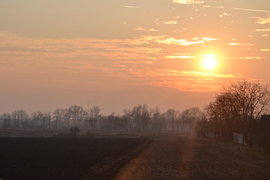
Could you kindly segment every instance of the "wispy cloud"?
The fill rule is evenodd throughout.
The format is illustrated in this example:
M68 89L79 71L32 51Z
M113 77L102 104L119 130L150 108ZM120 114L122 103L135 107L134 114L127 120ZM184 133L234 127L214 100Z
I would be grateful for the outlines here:
M168 20L170 21L165 21L162 23L167 24L177 24L178 22L174 20Z
M238 8L233 8L231 9L239 10L248 11L261 12L266 13L270 13L270 11L264 10L252 9Z
M203 4L204 2L204 0L173 0L173 3L184 4Z
M139 28L134 29L140 31L145 31L154 32L159 31L153 28L147 29L139 27Z
M221 9L225 7L221 6L212 6L208 5L204 5L201 7L208 8L212 8Z
M230 43L227 45L234 46L245 45L249 46L253 46L255 44L249 43Z
M191 59L196 57L192 55L187 53L175 53L172 55L166 56L166 59Z
M240 79L244 77L240 74L222 74L210 73L194 71L181 71L169 69L160 69L156 75L161 78L159 78L149 83L153 86L161 87L165 87L177 89L183 91L188 91L199 92L206 91L204 92L214 91L218 91L220 90L220 86L225 85L224 80L228 80L232 82Z
M124 6L122 7L129 8L140 8L142 7L134 6Z
M262 52L269 52L270 50L270 49L261 49Z
M265 18L259 18L257 21L258 24L269 24L270 22L270 14L269 17Z
M231 16L231 14L229 14L225 12L223 13L220 15L218 16L223 17Z
M270 32L270 28L266 29L256 29L256 31L261 32Z
M179 45L187 46L197 44L201 44L206 42L218 40L219 39L209 37L205 37L199 38L197 37L192 40L194 41L190 41L186 39L177 39L173 38L159 39L155 39L156 42L170 45L172 44Z
M242 59L249 60L258 60L265 59L263 57L255 56L244 56L242 57L223 57L223 59L239 59L244 60Z

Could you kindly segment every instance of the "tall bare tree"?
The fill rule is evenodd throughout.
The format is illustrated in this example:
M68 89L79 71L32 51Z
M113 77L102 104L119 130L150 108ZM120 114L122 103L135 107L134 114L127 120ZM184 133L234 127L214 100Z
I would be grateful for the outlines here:
M2 128L6 129L11 128L12 124L11 114L9 113L5 113L0 116L1 124Z
M158 107L154 107L156 108L150 109L152 117L151 116L152 120L152 128L155 132L164 130L166 128L165 115L161 113L161 111Z
M67 111L68 110L59 108L57 109L53 112L53 118L55 122L55 128L57 128L59 123L63 122L64 120L65 122L65 118Z
M193 130L195 124L198 119L199 121L202 117L202 113L203 114L201 110L197 107L192 107L194 108L190 108L185 110L179 115L180 119L180 123L182 128L185 127L189 129L189 130Z
M175 131L175 127L177 122L176 123L179 113L180 112L174 109L171 108L169 109L165 112L165 115L167 119L170 123L173 131Z
M134 107L133 106L132 113L133 120L135 124L138 128L139 129L142 131L146 130L146 129L151 123L151 113L148 108L146 104L142 105L138 105Z
M28 117L27 113L23 110L16 110L11 113L11 117L13 121L13 127L15 128L19 128L21 124L21 121L22 123L25 119L29 118Z
M74 124L78 123L79 122L83 122L83 121L87 114L85 110L84 110L82 106L74 105L73 105L69 107L68 110L69 116L71 120L73 123Z
M101 110L102 109L97 106L95 106L93 107L92 108L87 110L87 116L85 122L85 123L88 127L89 124L92 129L96 129L97 123L101 118L100 112Z
M258 81L250 81L244 80L236 83L233 83L229 86L223 88L221 92L217 97L215 101L211 103L206 107L206 111L210 122L212 122L213 129L221 135L225 135L225 132L230 132L230 137L233 130L243 133L245 142L252 146L252 137L253 139L252 131L253 133L252 127L255 120L260 118L261 114L266 112L269 110L270 96L270 92L268 88L268 84L261 83Z

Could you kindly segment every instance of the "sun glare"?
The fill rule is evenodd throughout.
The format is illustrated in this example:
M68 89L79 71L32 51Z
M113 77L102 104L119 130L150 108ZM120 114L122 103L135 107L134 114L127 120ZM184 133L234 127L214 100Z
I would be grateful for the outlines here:
M216 65L217 61L216 63L216 59L214 55L208 55L204 57L203 62L203 66L207 69L213 69Z

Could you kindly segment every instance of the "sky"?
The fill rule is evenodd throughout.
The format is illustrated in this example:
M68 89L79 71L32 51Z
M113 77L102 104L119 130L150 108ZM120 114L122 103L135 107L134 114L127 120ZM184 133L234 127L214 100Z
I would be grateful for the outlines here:
M172 108L182 111L188 108L195 107L203 108L207 104L214 99L222 87L241 80L258 80L263 83L270 81L270 0L115 0L48 0L44 1L30 0L0 0L0 114L22 109L29 113L36 111L53 111L58 108L66 108L72 105L79 105L89 109L94 106L98 106L102 109L101 113L106 114L113 112L120 113L124 109L130 109L137 104L146 104L150 107L158 107L163 111ZM203 66L203 59L210 56L216 58L216 66L209 70Z

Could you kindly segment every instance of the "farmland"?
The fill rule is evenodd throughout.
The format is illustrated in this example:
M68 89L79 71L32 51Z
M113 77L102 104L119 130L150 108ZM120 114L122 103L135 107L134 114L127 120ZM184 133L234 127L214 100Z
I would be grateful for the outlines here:
M29 180L34 179L46 180L53 179L107 179L117 173L117 170L131 158L148 139L143 138L0 138L0 142L1 146L0 151L0 179L10 179L14 180L19 179L25 179Z
M231 143L217 141L213 139L204 139L196 138L188 134L180 133L164 133L162 134L142 134L138 135L132 134L100 134L93 138L80 136L74 137L10 137L0 138L0 179L42 179L49 179L53 180L60 179L92 179L96 180L103 179L124 180L128 179L132 180L145 179L220 179L269 179L270 175L270 155L267 151L256 149L251 149L247 147Z

